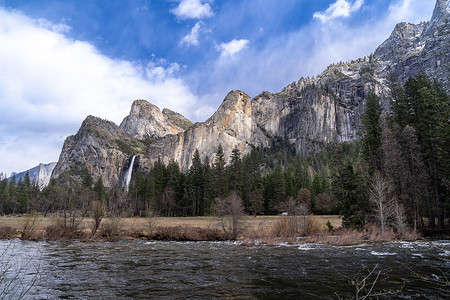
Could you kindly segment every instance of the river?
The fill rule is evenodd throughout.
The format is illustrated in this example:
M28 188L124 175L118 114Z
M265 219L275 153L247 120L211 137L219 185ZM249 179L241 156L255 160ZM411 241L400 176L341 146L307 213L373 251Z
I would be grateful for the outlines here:
M450 241L400 242L369 244L350 246L331 246L312 244L249 247L230 242L163 242L141 241L101 242L36 242L16 240L1 240L0 245L1 271L7 271L0 279L0 298L15 299L24 291L26 299L219 299L227 298L238 299L333 299L354 297L356 290L351 281L361 281L370 271L374 271L368 279L366 287L368 288L380 271L372 292L379 292L386 289L394 293L387 296L402 299L449 299L450 293L445 277L450 278Z

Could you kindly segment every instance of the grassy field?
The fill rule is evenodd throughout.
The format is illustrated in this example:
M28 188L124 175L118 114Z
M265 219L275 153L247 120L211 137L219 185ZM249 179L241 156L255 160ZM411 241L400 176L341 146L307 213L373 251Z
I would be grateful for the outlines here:
M151 219L145 218L134 217L132 218L118 218L114 219L121 232L126 236L132 236L136 232L148 233L151 221L153 228L161 227L168 228L183 227L207 229L209 230L216 229L220 229L219 220L215 217L160 217ZM26 226L33 224L33 230L37 233L44 233L49 226L57 224L58 219L55 215L46 217L38 216L18 215L20 216L0 216L0 231L14 232L14 236L20 237ZM280 221L287 218L286 216L257 216L256 218L252 216L245 216L242 220L241 228L245 231L249 232L268 233L275 228ZM341 217L334 215L327 215L323 216L313 216L315 226L326 230L326 224L328 220L335 229L341 227ZM93 218L85 218L81 220L79 228L82 231L88 233L94 222ZM113 223L113 220L109 218L104 218L100 226L100 231L103 225Z

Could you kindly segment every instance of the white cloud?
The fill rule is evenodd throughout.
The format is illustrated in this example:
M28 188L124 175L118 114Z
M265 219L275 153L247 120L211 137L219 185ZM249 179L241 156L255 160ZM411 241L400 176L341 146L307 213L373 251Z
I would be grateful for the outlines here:
M239 40L233 39L233 40L227 43L221 43L220 45L216 45L216 49L220 51L221 51L221 56L224 57L230 57L244 49L244 48L248 45L249 41L245 39L241 39Z
M194 46L198 46L199 44L198 35L199 37L199 31L204 22L198 21L191 30L191 32L184 37L180 42L180 45L185 45L183 44L190 46L190 45Z
M349 17L351 13L357 11L361 7L364 2L363 0L356 0L352 3L346 0L337 0L335 3L331 4L327 10L323 13L319 12L314 13L313 17L321 20L322 23L325 23L331 20L341 17Z
M201 3L205 1L199 0L180 0L179 5L175 8L171 10L174 15L181 19L198 19L209 18L215 15L213 11L212 12L211 6L207 3Z
M113 121L118 125L128 113L133 99L146 99L162 108L167 107L184 114L189 113L192 107L196 107L197 98L182 79L178 77L179 65L162 60L144 64L112 59L103 55L91 44L66 38L61 32L68 29L42 20L38 21L29 18L17 12L10 12L0 7L0 171L22 171L38 164L57 160L63 141L68 135L76 133L83 119L90 114Z

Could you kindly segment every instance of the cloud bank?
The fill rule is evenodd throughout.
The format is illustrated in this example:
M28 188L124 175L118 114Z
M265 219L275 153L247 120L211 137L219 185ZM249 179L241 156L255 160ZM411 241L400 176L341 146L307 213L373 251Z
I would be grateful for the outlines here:
M191 107L196 105L197 98L190 90L184 81L178 77L179 65L162 60L140 63L112 59L102 55L91 43L68 39L63 33L71 29L63 24L53 24L44 20L33 20L18 12L10 11L0 8L0 153L1 160L0 170L8 172L25 170L42 162L56 161L65 137L76 132L83 119L88 115L93 115L113 121L118 125L128 113L134 99L146 99L162 108L167 107L182 113L188 113Z

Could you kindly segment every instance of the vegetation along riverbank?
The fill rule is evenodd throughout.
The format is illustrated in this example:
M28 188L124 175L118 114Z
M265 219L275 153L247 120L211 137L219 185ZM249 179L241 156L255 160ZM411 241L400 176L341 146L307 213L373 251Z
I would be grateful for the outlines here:
M271 216L241 216L233 222L233 216L229 215L223 218L215 217L136 217L104 218L96 230L96 219L91 217L77 218L66 218L54 215L45 217L36 214L32 215L0 216L0 239L7 239L17 238L36 241L45 240L51 241L55 240L102 241L116 241L126 239L160 240L167 241L208 241L235 240L245 245L265 244L272 245L283 243L301 243L316 242L335 245L348 245L366 242L401 240L416 240L421 236L410 232L400 235L389 230L383 234L378 226L373 224L360 230L345 228L341 226L342 218L335 215L324 215L318 216L310 215L302 217L285 215Z

